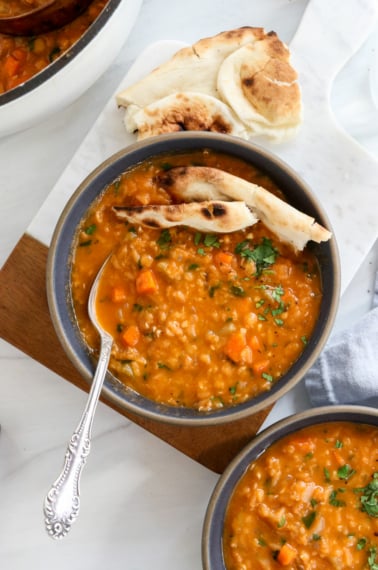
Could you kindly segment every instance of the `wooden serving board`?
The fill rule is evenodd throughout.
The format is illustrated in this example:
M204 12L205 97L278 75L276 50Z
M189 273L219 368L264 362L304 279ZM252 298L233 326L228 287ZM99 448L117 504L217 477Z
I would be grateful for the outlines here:
M378 175L378 163L366 152L336 126L329 109L328 96L331 83L337 71L354 53L371 30L376 10L375 0L331 0L311 0L292 44L294 63L300 74L305 106L305 120L300 136L290 143L269 148L285 160L305 178L326 208L340 246L342 277L342 289L346 287L377 237L376 213L378 204L374 185ZM134 137L126 133L122 123L122 112L118 110L113 97L107 105L33 221L11 254L0 274L0 333L1 337L81 389L88 391L88 386L65 355L53 328L48 311L45 288L45 266L52 234L63 207L80 182L99 164L112 154L134 141ZM257 432L269 413L269 408L246 419L215 427L182 427L154 422L117 409L115 405L103 400L137 424L215 472L221 473L231 460ZM117 91L127 86L173 55L183 44L172 40L152 45L136 61ZM321 37L321 52L317 53L319 42L313 42L313 37ZM365 194L364 202L358 199L361 192ZM28 336L23 333L28 322ZM268 143L258 142L268 148Z
M0 334L4 339L81 389L88 391L88 385L76 370L63 351L50 319L45 291L45 271L48 248L26 233L17 245L0 273ZM206 427L179 427L150 420L125 412L106 400L101 400L134 422L173 446L190 457L217 473L221 473L234 456L257 433L269 410L264 410L249 418L233 422L224 426ZM29 333L25 336L25 323Z

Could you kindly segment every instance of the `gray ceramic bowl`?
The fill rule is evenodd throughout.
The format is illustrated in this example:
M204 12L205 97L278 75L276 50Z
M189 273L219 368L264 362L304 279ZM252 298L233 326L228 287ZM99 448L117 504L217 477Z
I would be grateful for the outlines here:
M71 250L77 225L100 192L131 166L150 157L166 152L204 148L210 148L245 159L270 175L284 192L291 204L316 218L318 222L327 227L331 226L322 209L307 186L289 167L267 151L243 140L224 135L196 132L161 136L131 145L107 160L88 176L72 196L61 215L54 233L49 253L47 268L47 292L51 317L60 340L68 356L84 378L90 381L93 374L93 363L88 350L81 340L75 323L69 294ZM339 265L336 243L334 237L328 242L314 246L321 268L324 293L319 316L314 332L300 357L286 374L269 391L249 401L234 407L206 413L184 408L178 408L157 404L139 395L127 388L108 373L103 389L103 396L123 409L155 420L188 425L207 425L227 422L243 418L269 406L296 384L315 360L325 343L332 326L337 308L339 295Z
M204 522L202 541L202 561L204 570L226 570L223 558L222 545L222 539L224 520L229 501L236 486L250 464L272 444L287 435L308 426L319 424L324 422L345 421L369 424L378 427L378 410L372 408L360 406L328 406L320 408L315 408L305 412L288 417L274 424L262 432L248 445L241 451L229 465L220 478L210 499Z

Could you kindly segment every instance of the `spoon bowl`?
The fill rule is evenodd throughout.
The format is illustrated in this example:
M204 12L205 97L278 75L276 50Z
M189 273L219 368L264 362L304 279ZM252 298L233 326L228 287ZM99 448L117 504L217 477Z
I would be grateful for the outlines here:
M0 16L0 33L11 35L36 35L48 32L66 25L77 17L88 7L92 0L47 0L44 4L28 11L24 11L10 16Z
M106 332L98 321L96 311L96 300L99 283L104 269L110 257L108 257L99 270L92 285L88 302L88 310L90 318L100 336L100 352L96 370L83 414L76 429L73 433L69 442L65 456L64 466L59 476L52 486L45 499L44 506L44 511L46 531L52 538L57 539L63 538L68 532L79 514L80 502L80 480L83 469L90 451L91 441L91 431L95 412L108 366L113 342L112 336Z

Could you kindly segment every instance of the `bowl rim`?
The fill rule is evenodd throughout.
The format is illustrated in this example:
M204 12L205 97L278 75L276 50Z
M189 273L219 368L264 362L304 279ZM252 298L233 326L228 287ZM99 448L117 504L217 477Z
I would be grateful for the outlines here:
M242 449L228 465L216 483L209 500L203 521L201 551L203 570L226 570L223 559L222 548L222 533L224 517L228 504L235 487L241 479L250 463L256 459L269 448L271 444L300 429L322 423L331 423L339 421L368 424L378 427L378 409L363 405L341 404L316 407L292 414L275 422L263 430ZM216 548L215 560L211 548Z
M0 94L0 106L2 106L15 101L27 94L32 92L57 74L61 70L67 66L75 57L79 53L93 40L103 28L121 3L123 0L108 0L102 11L74 44L59 57L39 72L27 80L12 89Z
M161 135L133 143L110 156L95 168L77 187L63 209L54 230L48 254L46 269L46 286L49 311L57 335L66 354L84 379L90 384L93 374L82 362L68 339L59 315L61 307L56 295L54 272L58 262L61 236L64 231L68 216L87 189L94 183L99 175L107 171L111 172L123 158L137 156L140 151L148 153L139 161L163 152L171 145L178 144L177 150L186 150L181 145L183 141L193 146L186 148L205 147L212 144L228 147L224 152L232 154L232 148L237 157L241 149L250 155L251 163L255 154L285 174L299 187L304 191L305 198L318 212L324 224L333 231L331 225L323 208L307 184L294 170L275 154L252 142L222 134L203 132L182 132L173 134ZM153 409L143 407L120 397L115 390L110 390L105 381L101 395L117 406L139 416L160 422L190 426L200 426L221 424L242 419L268 408L280 397L297 384L319 355L331 331L338 307L340 286L340 271L338 251L335 236L327 243L330 250L330 256L333 261L334 277L332 293L329 302L329 310L317 342L312 347L312 352L289 380L277 382L272 389L238 406L226 408L209 413L188 411L189 409L160 405L139 396L146 403L151 404ZM113 181L122 170L113 175ZM109 373L108 377L115 378Z

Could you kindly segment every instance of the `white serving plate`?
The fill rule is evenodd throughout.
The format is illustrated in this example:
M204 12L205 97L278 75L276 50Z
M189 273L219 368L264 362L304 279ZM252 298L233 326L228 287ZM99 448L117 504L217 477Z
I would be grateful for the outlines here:
M62 56L41 72L30 80L8 92L0 95L0 137L11 134L30 127L71 103L81 95L104 73L118 54L127 38L135 22L143 0L109 0L108 5L96 21L82 37L69 51L69 56Z

